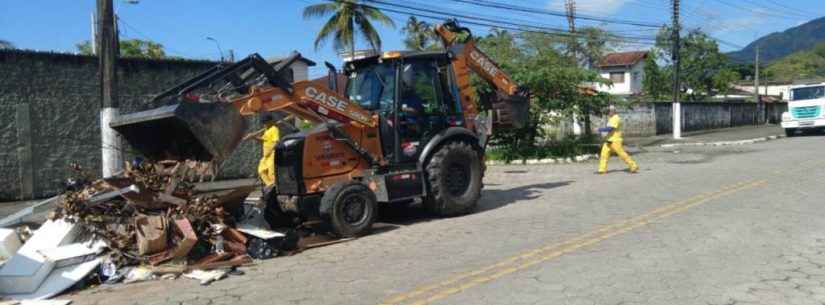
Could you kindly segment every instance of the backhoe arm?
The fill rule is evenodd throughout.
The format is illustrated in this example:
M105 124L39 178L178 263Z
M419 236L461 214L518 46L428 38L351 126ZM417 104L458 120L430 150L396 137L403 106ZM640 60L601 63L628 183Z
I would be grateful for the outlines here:
M492 116L485 125L491 124L504 128L520 128L528 120L529 106L527 92L520 87L488 56L477 47L470 30L459 26L455 20L450 20L435 27L435 31L442 41L446 49L453 55L452 66L455 75L465 119L471 128L477 130L478 118L483 117L478 115L476 92L470 81L470 74L475 73L494 87L498 94L481 102L491 108ZM485 133L490 135L492 126L486 126Z
M455 56L460 60L466 62L467 67L489 83L498 90L509 95L514 95L519 93L519 88L504 71L499 68L493 60L477 47L475 42L469 29L458 26L455 20L451 20L437 26L435 30L447 49L455 52ZM467 35L463 38L459 35ZM462 40L465 42L458 42Z

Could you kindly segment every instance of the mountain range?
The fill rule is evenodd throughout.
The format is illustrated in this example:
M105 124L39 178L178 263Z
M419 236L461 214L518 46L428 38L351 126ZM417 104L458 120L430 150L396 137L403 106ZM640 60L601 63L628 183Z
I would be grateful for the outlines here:
M776 32L762 37L752 42L740 51L731 52L726 54L736 62L753 63L755 56L756 48L759 47L760 51L760 61L767 63L779 59L796 52L809 49L813 47L818 43L825 42L825 16L781 32Z

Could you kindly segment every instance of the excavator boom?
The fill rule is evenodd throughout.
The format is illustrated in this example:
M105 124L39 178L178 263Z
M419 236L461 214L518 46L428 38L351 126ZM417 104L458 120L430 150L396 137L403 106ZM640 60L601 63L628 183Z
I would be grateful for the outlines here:
M134 149L150 160L197 160L201 161L224 160L233 152L244 136L247 126L244 117L262 112L283 111L314 123L324 122L331 119L341 123L364 127L374 127L377 123L370 113L330 89L307 81L289 82L283 72L294 62L300 58L300 54L294 53L274 67L256 53L234 64L217 66L158 95L153 101L169 104L158 108L126 115L112 123L111 127L120 133Z

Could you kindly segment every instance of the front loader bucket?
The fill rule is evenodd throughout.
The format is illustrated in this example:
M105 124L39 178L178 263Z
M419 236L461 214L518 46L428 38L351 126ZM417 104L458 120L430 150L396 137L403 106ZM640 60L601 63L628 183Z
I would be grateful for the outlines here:
M495 100L492 101L493 119L494 128L501 129L515 129L522 128L529 121L529 102L528 98L518 95L507 96L502 94L498 94Z
M200 161L225 160L233 151L241 141L246 130L246 122L239 112L232 104L220 103L210 103L180 102L180 103L135 113L124 115L109 125L121 134L134 150L144 157L150 160L196 160Z

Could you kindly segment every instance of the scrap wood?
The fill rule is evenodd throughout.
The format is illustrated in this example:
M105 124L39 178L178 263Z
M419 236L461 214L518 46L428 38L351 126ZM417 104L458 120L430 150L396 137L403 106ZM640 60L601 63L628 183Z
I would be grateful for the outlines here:
M243 244L243 245L247 244L248 241L245 235L236 229L232 228L226 228L222 233L223 237L231 241L237 242Z
M229 240L224 240L223 244L225 251L230 252L236 255L241 255L247 253L247 249L245 245L238 242L233 241Z
M173 221L178 231L182 236L182 237L177 243L176 247L151 258L149 260L152 265L156 265L165 262L174 258L180 258L188 255L198 240L197 236L192 227L190 222L185 218L180 218Z
M140 255L144 255L157 253L166 249L168 240L168 226L167 219L162 216L139 215L135 218L134 223L136 229L138 252Z
M161 265L150 268L154 274L179 274L198 269L203 270L207 270L236 267L253 263L252 258L247 255L237 255L230 259L222 261L205 264L196 265Z
M196 269L209 270L215 269L234 267L243 265L248 264L252 262L252 258L247 255L237 255L231 259L223 261L205 264L197 265L192 266Z
M226 260L234 256L232 253L226 252L221 252L219 253L215 253L207 256L197 261L194 265L204 265L222 261Z

